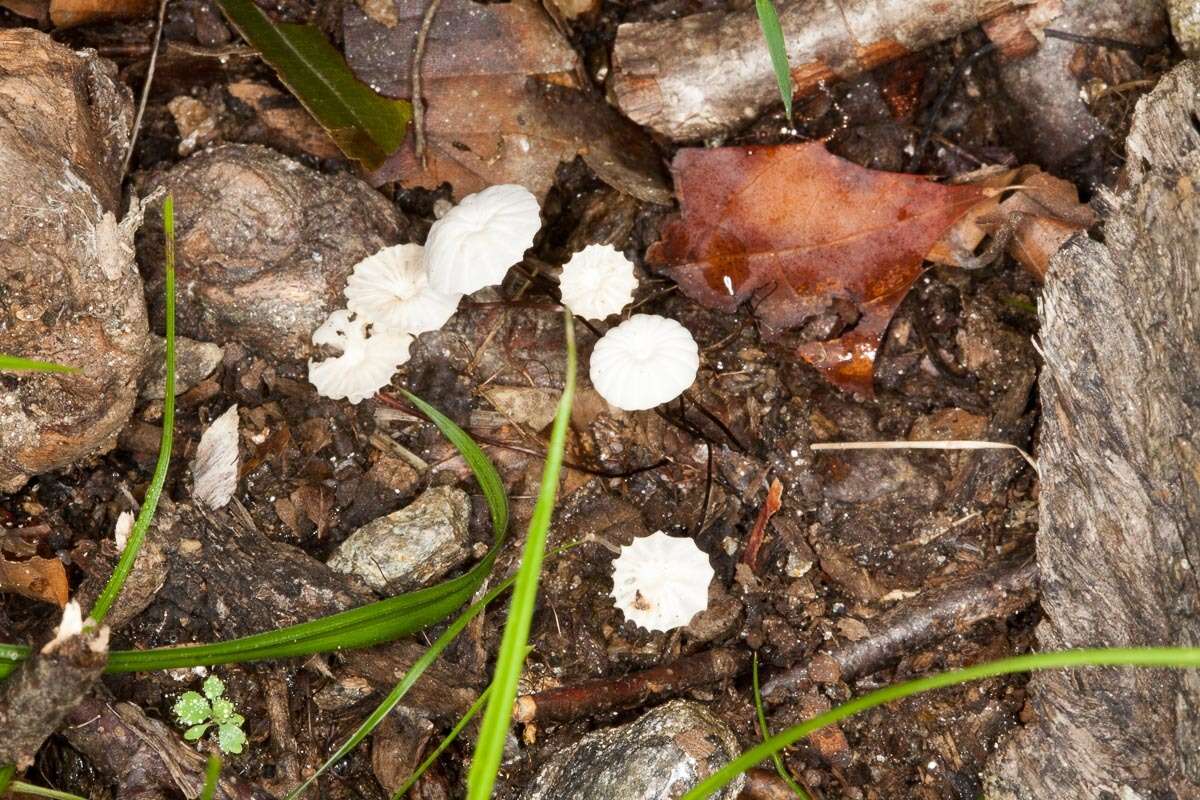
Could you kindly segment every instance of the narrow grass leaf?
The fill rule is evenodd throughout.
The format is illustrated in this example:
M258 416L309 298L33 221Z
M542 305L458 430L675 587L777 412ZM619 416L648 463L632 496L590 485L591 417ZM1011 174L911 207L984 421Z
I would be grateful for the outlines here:
M21 371L26 371L56 373L73 373L78 372L77 368L49 362L0 354L0 372Z
M784 37L777 11L771 0L756 0L756 9L765 40L770 54L773 68L789 124L793 123L793 87Z
M564 386L553 426L538 497L531 518L520 568L517 573L513 596L493 676L492 689L469 773L468 784L468 800L487 800L491 797L511 719L518 681L523 666L550 524L555 504L575 386L576 356L572 315L564 310L567 354L567 366Z
M288 88L329 134L347 156L360 161L370 169L377 169L389 155L399 148L405 138L412 111L409 102L384 98L355 77L342 56L315 26L286 23L275 23L250 0L217 0L222 11L246 41L258 51Z
M752 679L753 697L761 736L765 741L771 737L762 700L759 681L758 655L755 651L752 664ZM810 800L809 795L794 779L784 764L780 752L776 752L771 755L778 775L800 800Z
M167 194L162 208L165 243L165 318L166 356L165 395L163 403L162 431L158 458L150 485L117 565L88 616L98 625L102 622L118 596L133 566L147 531L153 519L167 475L172 448L175 405L175 253L173 198Z
M20 781L13 781L8 788L14 793L33 796L52 798L55 800L86 800L88 799L74 794L31 784Z
M683 796L682 800L701 800L719 791L743 772L820 729L867 710L921 693L996 676L1052 669L1111 666L1126 666L1160 668L1200 668L1200 648L1148 647L1144 648L1092 648L1023 655L989 662L962 669L940 673L883 688L852 700L771 737L743 754L704 780Z

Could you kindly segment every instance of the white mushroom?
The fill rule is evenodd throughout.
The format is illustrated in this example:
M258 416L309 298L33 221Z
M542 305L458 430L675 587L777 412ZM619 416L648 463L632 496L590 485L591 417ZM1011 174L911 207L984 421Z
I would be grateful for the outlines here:
M626 619L650 631L665 631L687 625L696 614L706 609L708 604L708 587L715 573L706 554L689 538L671 537L660 530L648 536L635 539L631 545L621 548L621 553L614 563L612 598L616 607L621 610Z
M370 322L390 330L417 334L440 329L455 312L461 295L438 292L430 286L425 265L424 248L416 244L402 244L385 248L357 263L344 291L349 310L363 317Z
M355 404L374 395L376 391L389 383L397 368L408 360L413 336L374 327L368 332L368 322L360 317L352 319L349 310L340 310L333 313L313 334L312 339L314 345L332 347L341 351L341 355L318 362L309 359L309 379L320 395L336 399L345 398Z
M591 319L603 319L618 312L631 301L638 283L634 271L634 264L613 246L590 245L572 256L563 268L560 281L562 301L574 314Z
M430 283L435 290L447 294L468 294L487 286L499 284L511 266L519 261L530 246L541 224L539 207L536 198L522 186L505 184L492 186L466 198L432 225L425 246L426 264Z
M596 343L590 359L590 379L595 388L606 401L622 410L642 410L649 409L678 397L694 382L699 366L699 354L697 344L688 330L675 320L655 315L637 314L611 329Z

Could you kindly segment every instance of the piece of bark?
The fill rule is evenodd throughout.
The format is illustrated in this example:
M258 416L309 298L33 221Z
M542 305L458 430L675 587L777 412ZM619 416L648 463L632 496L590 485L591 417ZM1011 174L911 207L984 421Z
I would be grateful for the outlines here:
M0 764L14 764L22 771L32 765L35 755L46 739L58 729L71 710L90 693L108 661L108 630L103 628L98 633L74 635L55 645L51 652L42 651L21 662L3 684L0 696Z
M1039 650L1094 646L1195 645L1200 638L1195 568L1200 557L1200 408L1195 401L1200 375L1200 184L1200 135L1194 122L1200 112L1200 63L1183 62L1138 104L1127 150L1132 180L1123 194L1101 196L1112 209L1104 228L1104 243L1080 238L1053 259L1040 304L1041 342L1046 361L1040 382L1043 416L1039 457L1041 476L1038 554L1045 619L1038 628ZM987 796L996 800L1059 797L1167 797L1189 800L1200 797L1200 682L1194 672L1107 668L1037 674L1028 684L1033 721L998 749L986 776Z
M1093 114L1081 93L1081 87L1090 77L1098 76L1111 86L1142 75L1129 51L1103 48L1046 36L1035 54L1003 64L999 74L1008 94L1022 111L1031 152L1025 155L1046 167L1056 168L1076 159L1088 148L1109 146L1103 125ZM1061 14L1050 21L1051 29L1081 36L1108 38L1153 49L1164 45L1168 37L1168 23L1163 0L1063 0Z
M731 132L779 101L777 85L755 10L751 9L731 12L705 12L680 19L622 24L614 44L611 94L621 111L638 123L675 140L693 140ZM808 94L828 82L861 73L973 27L982 21L1022 5L1021 0L799 0L778 6L796 95Z
M133 410L148 337L141 282L130 245L137 214L125 225L118 222L121 159L128 144L133 105L128 89L116 79L116 68L90 51L75 52L34 30L0 30L0 196L5 197L0 213L0 353L52 361L80 368L71 375L27 374L0 376L0 493L17 491L30 476L65 467L81 458L111 449Z
M867 626L870 635L857 641L847 642L823 654L836 663L836 670L822 658L820 678L828 678L835 671L839 680L849 681L875 672L903 656L912 654L952 635L966 633L976 624L989 620L1002 621L1032 605L1037 597L1037 569L1030 556L1012 556L994 565L904 601L870 621ZM809 663L799 665L772 677L763 687L763 695L773 699L785 690L816 678Z
M117 797L123 800L157 800L180 796L197 798L204 784L206 756L183 742L179 735L164 723L146 716L138 707L126 702L115 703L94 694L77 705L67 717L67 726L61 731L69 743L87 758L95 769L118 786ZM272 800L270 793L239 778L234 769L226 768L221 773L214 796L223 800Z

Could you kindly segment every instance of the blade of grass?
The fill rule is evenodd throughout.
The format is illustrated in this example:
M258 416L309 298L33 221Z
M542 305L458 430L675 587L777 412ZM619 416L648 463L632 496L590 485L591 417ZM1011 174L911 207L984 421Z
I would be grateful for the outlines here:
M329 134L348 157L361 161L370 169L375 169L403 143L412 112L410 103L381 96L354 76L340 54L314 26L274 22L250 0L218 0L219 6L244 39L258 51L287 87Z
M199 796L199 800L213 800L217 786L221 770L222 765L220 757L215 754L209 756L206 768L205 781L201 792Z
M17 371L28 371L54 373L73 373L78 372L77 368L49 362L0 354L0 372Z
M758 661L758 655L755 651L752 664L752 679L753 697L761 736L764 741L770 738L770 733L761 696L759 680ZM799 800L810 800L808 793L796 782L784 764L779 751L771 754L777 773L780 777L793 792Z
M3 797L10 785L15 774L15 764L7 764L5 765L0 765L0 797Z
M852 700L771 737L743 754L704 780L684 795L682 800L701 800L720 790L744 771L819 729L875 707L920 693L996 676L1053 669L1110 666L1124 666L1170 668L1200 668L1200 648L1168 647L1147 648L1093 648L1022 655L937 674L886 687Z
M491 691L490 684L474 702L467 711L432 752L391 796L391 800L400 800L413 786L416 782L455 740L462 731L479 712L487 701Z
M771 0L756 0L756 9L762 30L770 55L773 68L789 124L793 122L793 87L784 37L776 9Z
M102 622L118 596L132 568L155 513L167 475L172 448L175 402L175 248L173 198L169 193L164 200L162 209L165 245L165 325L166 347L165 393L163 409L163 424L158 458L150 485L117 565L90 612L89 617L97 626Z
M43 787L19 781L13 781L9 787L12 792L41 797L52 798L55 800L88 800L81 796L61 791Z
M492 689L468 777L468 800L488 800L491 796L511 718L518 682L523 665L549 529L557 493L575 387L576 356L572 315L564 310L567 365L564 386L554 421L538 496L530 522L520 568L517 573L513 596L493 676Z

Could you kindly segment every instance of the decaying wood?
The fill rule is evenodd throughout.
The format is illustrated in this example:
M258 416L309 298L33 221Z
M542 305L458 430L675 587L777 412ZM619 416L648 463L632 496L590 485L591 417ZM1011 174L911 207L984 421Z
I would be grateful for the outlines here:
M619 108L631 119L673 139L692 140L728 132L749 121L778 100L778 90L755 11L751 8L733 12L707 12L678 19L620 25L613 52L612 94ZM821 84L863 72L975 26L980 22L1025 4L1020 0L799 0L778 5L796 93L801 95L816 90Z
M914 653L952 635L964 633L978 623L990 620L1002 621L1032 605L1037 595L1037 571L1033 559L1026 555L1010 557L990 567L902 602L868 623L870 635L858 641L846 643L826 653L836 666L840 680L846 681L875 672L904 655ZM769 698L812 679L808 664L801 664L775 676L764 684L763 693Z
M136 706L126 702L113 703L97 695L88 698L72 710L62 733L72 746L89 759L94 768L119 787L117 795L122 800L157 800L170 797L198 797L204 783L206 756L182 741L177 733L164 723L148 717ZM223 800L271 800L271 794L238 778L234 769L224 769L214 796Z
M21 663L3 684L0 695L0 764L15 764L22 770L33 764L34 756L47 738L57 730L69 713L92 689L107 663L108 631L104 630L98 633L76 635L65 640L51 652L41 652Z
M1112 208L1102 242L1079 238L1053 259L1040 306L1045 367L1040 382L1043 411L1038 555L1045 620L1038 629L1039 649L1110 645L1196 645L1200 640L1199 587L1194 568L1200 555L1200 408L1196 401L1200 375L1200 153L1200 64L1186 61L1139 103L1128 145L1129 189L1102 197ZM989 766L987 796L993 800L1045 798L1200 798L1200 678L1195 673L1123 669L1093 669L1039 674L1031 681L1029 710L1035 719L1003 745Z

